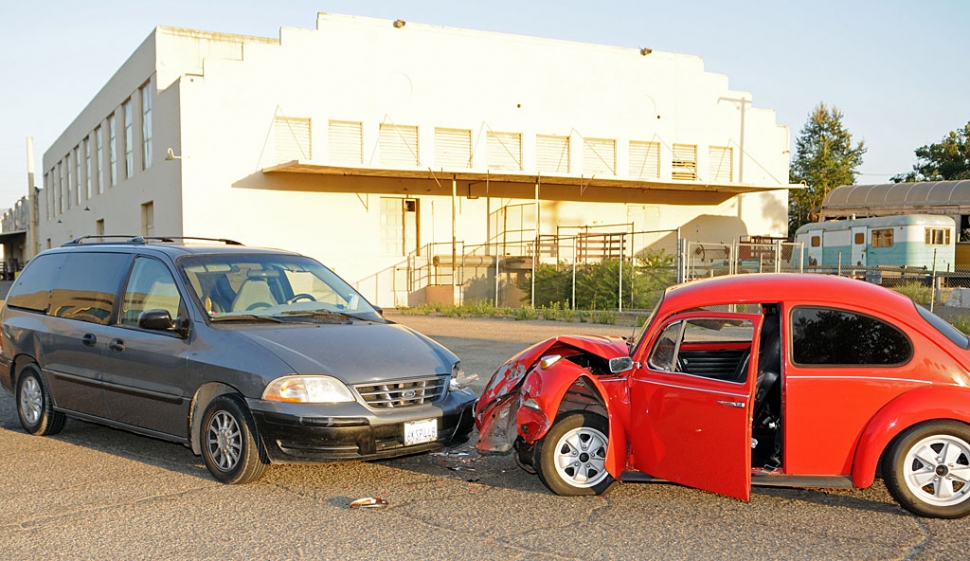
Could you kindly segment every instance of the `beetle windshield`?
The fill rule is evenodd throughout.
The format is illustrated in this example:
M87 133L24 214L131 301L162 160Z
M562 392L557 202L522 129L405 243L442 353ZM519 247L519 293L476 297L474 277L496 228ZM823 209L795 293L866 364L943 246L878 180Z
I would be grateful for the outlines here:
M353 319L380 320L378 311L337 275L319 263L304 256L280 254L216 254L184 257L177 262L205 311L213 321L246 321L265 316L295 321L310 321L326 323L344 323Z

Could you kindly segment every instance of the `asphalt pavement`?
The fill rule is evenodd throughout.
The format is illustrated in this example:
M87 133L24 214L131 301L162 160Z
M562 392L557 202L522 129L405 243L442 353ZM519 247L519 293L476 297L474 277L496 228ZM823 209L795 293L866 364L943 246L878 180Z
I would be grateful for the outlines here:
M970 544L970 519L951 521L920 519L897 506L880 481L867 490L755 489L748 503L674 485L621 483L600 497L566 498L549 494L536 477L518 469L510 456L479 456L470 443L444 452L378 462L301 466L274 466L260 482L228 487L212 480L199 458L181 446L73 420L56 437L28 437L19 426L12 396L2 394L0 406L0 559L164 559L505 560L706 559L951 559L964 556ZM444 343L463 358L464 371L481 375L474 387L479 391L490 373L511 354L543 338L569 332L629 334L631 328L533 321L433 318L390 313L391 317ZM361 497L381 497L389 503L385 509L349 509L350 502ZM697 450L699 461L718 461Z

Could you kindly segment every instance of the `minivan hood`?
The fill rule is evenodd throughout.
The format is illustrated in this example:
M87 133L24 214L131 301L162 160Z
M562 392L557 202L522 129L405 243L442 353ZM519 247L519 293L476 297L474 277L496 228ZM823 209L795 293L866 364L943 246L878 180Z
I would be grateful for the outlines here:
M238 333L270 351L290 366L295 374L328 374L350 384L441 374L450 374L453 364L458 361L458 357L436 342L402 325L364 322L355 322L351 324L324 324L279 326L241 330Z

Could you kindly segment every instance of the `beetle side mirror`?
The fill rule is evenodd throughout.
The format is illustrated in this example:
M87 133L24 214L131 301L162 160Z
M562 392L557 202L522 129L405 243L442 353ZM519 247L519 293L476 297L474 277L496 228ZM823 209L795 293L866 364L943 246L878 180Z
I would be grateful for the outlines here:
M631 357L619 357L617 358L613 358L609 360L609 366L611 373L615 374L624 372L634 369L634 364Z

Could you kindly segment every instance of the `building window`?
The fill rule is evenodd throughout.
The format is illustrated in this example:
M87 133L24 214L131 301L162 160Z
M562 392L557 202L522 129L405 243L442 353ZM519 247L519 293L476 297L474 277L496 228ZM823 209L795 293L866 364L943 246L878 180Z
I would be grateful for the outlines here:
M894 230L890 228L886 229L875 229L871 231L871 243L872 247L892 247L894 242Z
M67 198L66 207L68 210L73 207L73 202L75 186L75 175L73 165L73 158L70 151L66 158L65 170L67 177Z
M90 137L84 138L85 162L85 199L90 199L92 195L92 175L93 175L91 146Z
M583 143L584 161L583 173L587 175L615 175L616 165L616 141L612 139L585 138Z
M83 182L82 175L83 170L81 163L81 149L79 146L74 148L74 152L75 188L75 203L79 205L82 199Z
M501 170L522 171L521 133L517 133L488 131L487 136L487 168L493 170Z
M660 146L659 142L636 141L629 141L629 156L630 176L640 178L655 179L659 179L660 175Z
M815 235L817 236L811 236L811 247L820 247L821 245L821 236Z
M435 167L449 169L464 169L471 168L472 160L472 130L464 129L435 128Z
M730 183L733 179L733 149L729 147L711 146L709 149L709 175L708 180L712 182L723 183Z
M104 149L103 127L98 126L95 130L96 148L95 160L97 167L95 176L96 192L101 195L104 191L104 186L106 182L105 174L108 168L105 164L104 157Z
M332 120L329 123L328 136L329 152L328 156L330 163L337 164L360 165L363 161L362 123Z
M309 118L278 117L274 121L277 162L287 162L297 160L307 161L312 159L311 132L311 122Z
M946 246L950 245L950 229L944 228L925 228L925 245L939 245Z
M141 205L141 221L142 225L141 232L143 236L154 236L154 215L153 202L150 201Z
M571 155L570 146L570 140L568 136L541 135L536 135L536 162L537 170L541 173L559 173L568 174L570 171L570 159Z
M110 171L110 181L109 185L113 186L117 185L118 179L118 161L117 126L115 114L111 114L108 119L109 136L108 149L108 155L110 163L109 167Z
M857 245L864 245L865 243L865 233L861 232L858 232L854 234L854 244Z
M675 144L672 147L673 151L672 168L672 179L677 180L697 180L697 149L696 145Z
M133 122L132 109L130 101L126 101L123 105L124 127L125 155L125 178L131 178L134 172L133 151L133 144L134 140L133 133Z
M379 158L381 166L398 167L413 167L420 166L418 138L418 127L405 125L381 124L379 134Z
M53 189L51 187L52 183L51 178L53 171L45 173L43 178L44 186L45 214L47 220L50 220L53 207L52 194Z
M65 182L65 163L62 161L57 163L57 179L58 185L56 191L57 204L58 214L62 214L64 211L64 195L66 187Z
M152 144L152 84L150 80L141 89L142 115L142 169L149 169L152 165L152 157L153 155Z
M96 221L96 235L101 236L105 235L104 219L100 219Z

